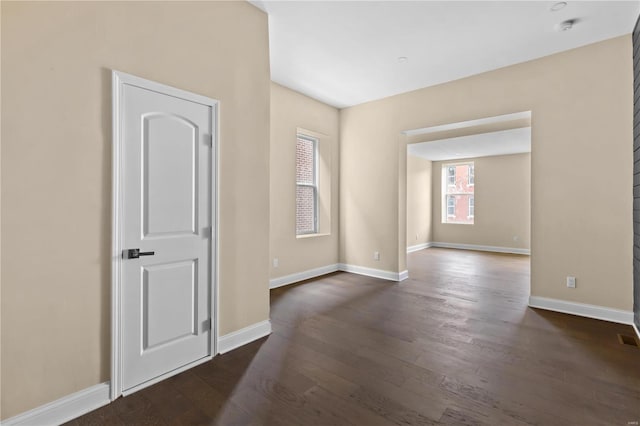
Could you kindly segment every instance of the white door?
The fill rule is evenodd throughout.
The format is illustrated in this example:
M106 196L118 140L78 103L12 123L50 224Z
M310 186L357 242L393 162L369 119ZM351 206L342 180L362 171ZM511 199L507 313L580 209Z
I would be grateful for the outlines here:
M121 259L120 277L121 389L125 392L211 355L212 311L212 239L216 237L212 231L213 170L212 149L215 120L215 104L206 104L207 99L140 79L124 79L119 92L120 176L120 237Z

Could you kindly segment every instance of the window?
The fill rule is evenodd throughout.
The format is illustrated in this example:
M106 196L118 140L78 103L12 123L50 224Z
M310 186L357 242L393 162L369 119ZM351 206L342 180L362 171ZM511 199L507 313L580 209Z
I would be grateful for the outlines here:
M448 167L447 175L447 179L448 185L455 185L456 183L456 168L452 166L450 167Z
M447 196L447 216L451 216L455 217L455 196L451 195Z
M453 164L446 164L442 166L442 223L474 224L474 209L475 205L474 194L474 163Z
M296 147L296 235L317 233L318 227L318 188L317 184L318 174L317 169L318 147L318 139L298 133Z

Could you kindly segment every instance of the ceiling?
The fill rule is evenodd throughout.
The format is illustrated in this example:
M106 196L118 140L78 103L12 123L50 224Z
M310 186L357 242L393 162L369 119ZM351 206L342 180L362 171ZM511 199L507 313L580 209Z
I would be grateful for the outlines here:
M271 76L273 81L326 103L341 108L461 78L548 55L610 38L630 33L640 10L640 1L567 1L567 6L558 11L550 11L556 1L494 1L282 1L254 0L250 2L269 14ZM568 19L575 19L576 23L570 31L557 31L557 24ZM398 62L400 57L408 58L405 62Z
M407 146L407 154L420 157L433 161L438 161L513 154L531 152L531 127L513 129L472 135L412 144Z

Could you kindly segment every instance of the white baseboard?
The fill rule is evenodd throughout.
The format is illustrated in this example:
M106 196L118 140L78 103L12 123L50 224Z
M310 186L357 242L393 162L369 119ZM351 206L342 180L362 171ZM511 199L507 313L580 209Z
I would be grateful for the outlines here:
M408 278L408 271L405 270L398 273L394 272L345 264L334 264L281 277L270 280L270 289L276 288L334 272L341 271L379 278L394 281L402 281Z
M450 243L442 242L432 242L430 247L447 248L467 250L483 251L515 254L530 255L530 249L516 248L507 247L491 246L482 245L466 244Z
M536 296L530 296L529 301L529 306L533 308L537 308L569 314L624 324L633 325L633 312L621 310L595 305L586 304Z
M358 274L388 280L400 282L408 278L408 271L406 270L399 272L395 272L387 271L364 267L340 263L338 266L340 271Z
M108 381L85 389L28 411L8 419L1 422L3 426L16 425L31 425L35 426L46 425L58 425L69 421L87 413L110 403L110 386Z
M268 335L271 333L271 324L269 320L264 320L223 336L218 339L218 353L223 354L244 345Z
M432 247L432 243L430 242L426 242L428 243L423 243L416 245L407 247L407 253L410 253L422 250L428 248Z
M12 426L16 425L25 426L57 425L67 422L110 403L110 385L108 381L80 391L7 419L1 422L1 426ZM272 325L268 319L220 337L218 341L218 352L222 354L270 334Z
M287 285L319 276L338 271L339 269L338 264L334 264L313 269L276 278L270 280L269 284L269 288L272 289Z

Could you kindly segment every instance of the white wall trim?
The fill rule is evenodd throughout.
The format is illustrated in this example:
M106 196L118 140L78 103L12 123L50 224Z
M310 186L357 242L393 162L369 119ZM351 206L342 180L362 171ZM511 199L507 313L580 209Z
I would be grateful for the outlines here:
M430 133L467 128L482 125L505 122L515 120L527 118L531 118L531 111L524 111L520 112L502 115L483 118L439 125L422 128L405 130L400 132L408 136L430 134Z
M636 334L638 339L640 339L640 331L636 325L632 321L632 326Z
M427 243L423 243L416 245L407 247L407 253L410 253L422 250L428 248L432 247L432 244L434 243L428 242Z
M284 276L271 279L269 283L269 288L272 289L287 285L316 277L334 272L339 271L338 263L329 265L300 272Z
M388 280L394 281L398 282L408 278L408 271L394 272L352 265L340 263L338 264L340 272L341 271L352 273Z
M358 266L339 263L296 273L281 277L275 278L270 280L270 289L272 289L306 280L338 271L346 272L394 281L402 281L408 279L408 270L401 271L399 273Z
M121 261L120 254L122 249L120 232L121 224L121 177L121 148L120 144L121 134L120 110L122 101L121 96L121 84L119 76L116 72L112 72L112 207L111 282L111 369L110 394L112 401L121 394L120 373L121 368L120 361L120 281Z
M268 335L272 332L270 320L264 320L223 336L218 339L218 353L223 354L244 345Z
M110 403L110 387L109 382L105 382L66 396L18 415L2 421L2 426L17 425L58 425L69 421L87 413Z
M482 245L466 244L450 243L442 242L432 242L430 247L447 248L467 250L483 251L515 254L530 255L530 249L516 248L507 247L491 246Z
M595 305L586 304L536 296L530 296L529 301L529 307L542 309L585 317L618 323L632 325L633 323L633 312L621 310Z

